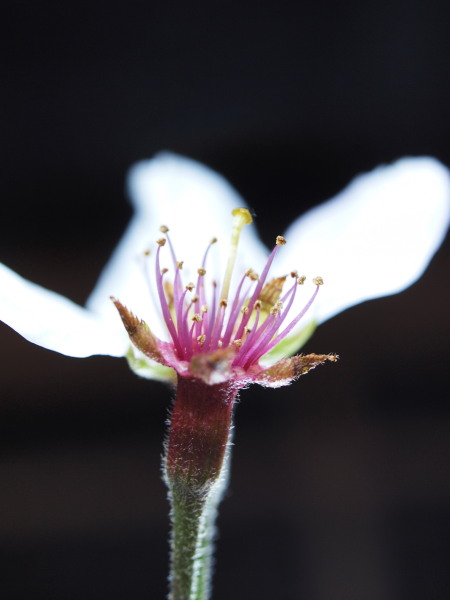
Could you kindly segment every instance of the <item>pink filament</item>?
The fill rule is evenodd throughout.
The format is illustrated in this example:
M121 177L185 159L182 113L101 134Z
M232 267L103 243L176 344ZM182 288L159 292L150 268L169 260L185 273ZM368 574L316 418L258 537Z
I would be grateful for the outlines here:
M170 251L175 270L174 291L174 303L175 323L172 316L164 289L164 274L160 266L160 245L156 254L156 280L158 294L163 316L174 345L175 350L180 360L189 360L196 354L213 352L220 348L225 349L233 345L236 354L232 365L246 370L257 363L259 359L290 333L309 308L317 295L319 286L317 286L310 300L281 333L277 333L290 312L296 295L297 280L281 298L281 304L287 302L286 307L271 313L261 322L261 310L259 304L255 306L260 295L279 247L275 246L268 258L267 262L248 302L246 312L240 312L250 293L253 282L242 292L247 275L242 277L229 304L219 302L217 284L213 282L211 302L207 303L204 275L198 274L195 300L187 302L187 289L183 289L182 276L173 247L169 238ZM252 312L256 311L253 327L245 334ZM209 244L202 260L202 269L205 269L206 261L211 244ZM201 320L189 321L194 311L201 316ZM209 311L202 313L200 308L205 305ZM242 345L232 343L239 339Z

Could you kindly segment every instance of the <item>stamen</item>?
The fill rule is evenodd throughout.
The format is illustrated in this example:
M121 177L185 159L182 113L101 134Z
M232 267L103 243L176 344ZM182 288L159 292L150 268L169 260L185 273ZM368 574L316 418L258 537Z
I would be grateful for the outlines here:
M232 211L233 219L233 224L230 247L230 251L222 289L221 292L221 299L227 299L229 292L233 269L235 264L238 245L241 232L244 226L252 222L252 218L250 212L245 208L237 208Z
M166 243L166 239L164 238L159 238L156 242L160 247L164 246Z
M243 316L242 320L237 332L237 337L242 337L242 333L245 326L246 326L252 312L255 303L258 299L265 282L267 276L273 261L276 255L280 245L275 245L269 257L249 302L248 305L250 312Z
M300 276L297 281L298 285L303 285L306 280L306 277L304 276Z
M313 279L313 283L318 286L323 285L324 282L323 281L322 277L316 277Z
M204 276L206 274L206 270L203 268L199 268L197 271L198 275L200 276Z
M161 233L165 234L169 232L169 228L165 225L161 225L159 229Z
M277 246L281 246L286 244L286 239L282 236L277 236L276 240L276 244Z

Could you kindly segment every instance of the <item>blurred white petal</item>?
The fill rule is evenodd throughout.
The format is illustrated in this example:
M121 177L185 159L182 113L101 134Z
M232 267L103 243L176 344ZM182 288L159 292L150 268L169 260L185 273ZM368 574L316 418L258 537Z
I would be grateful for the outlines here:
M73 357L84 357L100 354L115 356L123 356L129 346L128 336L117 318L117 327L112 327L88 311L60 295L45 289L24 279L4 265L0 263L0 319L28 340L45 348Z
M162 317L157 313L143 275L142 256L144 251L154 246L154 241L161 236L158 228L163 224L169 227L169 232L178 260L184 261L183 274L186 283L195 277L197 268L201 266L203 255L211 239L216 236L219 242L211 248L207 268L210 278L222 277L225 270L231 232L231 212L233 208L247 206L244 201L223 177L197 162L165 151L152 159L139 162L130 169L128 177L128 191L136 212L125 234L103 272L87 303L88 307L96 312L113 314L108 298L112 294L147 322L156 335L163 335ZM269 252L258 238L255 226L248 226L243 229L235 272L243 272L248 268L261 269ZM165 247L161 266L168 267L173 273L169 250ZM152 271L149 275L154 282L154 275Z
M311 309L300 325L304 326L308 320L315 319L320 323L351 306L370 299L397 293L410 285L420 277L443 240L448 229L450 214L450 184L449 171L435 159L425 158L404 158L390 166L382 167L358 177L338 196L310 211L293 223L284 234L288 242L278 264L280 272L295 268L309 278L319 275L323 277L325 283Z

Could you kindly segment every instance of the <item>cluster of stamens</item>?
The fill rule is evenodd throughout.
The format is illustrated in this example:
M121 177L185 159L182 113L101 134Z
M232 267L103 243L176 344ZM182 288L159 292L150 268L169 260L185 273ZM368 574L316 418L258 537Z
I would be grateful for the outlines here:
M158 239L155 264L157 289L163 316L173 343L175 352L180 360L190 361L194 355L212 353L221 350L230 350L232 366L247 369L291 332L312 304L323 281L320 277L314 279L315 289L311 297L298 314L286 324L289 312L294 302L297 288L305 282L305 276L299 277L296 271L291 271L292 284L283 295L283 287L288 276L268 280L269 271L278 250L287 242L282 236L278 236L274 247L260 276L251 268L245 272L231 297L229 297L230 286L240 234L243 226L253 221L247 209L240 208L233 211L233 226L229 258L224 279L220 291L216 281L212 281L210 289L206 289L205 281L207 256L211 247L218 239L213 238L206 249L201 266L197 271L197 282L184 285L182 279L183 262L177 260L167 226L161 226L160 230L166 237ZM161 268L161 252L168 240L174 271L173 281L166 280L167 268Z

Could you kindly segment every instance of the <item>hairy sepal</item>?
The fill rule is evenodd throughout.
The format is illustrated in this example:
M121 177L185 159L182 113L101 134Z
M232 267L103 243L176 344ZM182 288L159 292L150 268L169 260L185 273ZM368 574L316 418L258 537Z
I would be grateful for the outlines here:
M289 358L285 358L279 361L272 366L261 373L255 381L265 387L269 387L276 388L288 385L317 366L328 361L335 362L338 360L338 356L334 354L312 354L304 355L300 354Z

